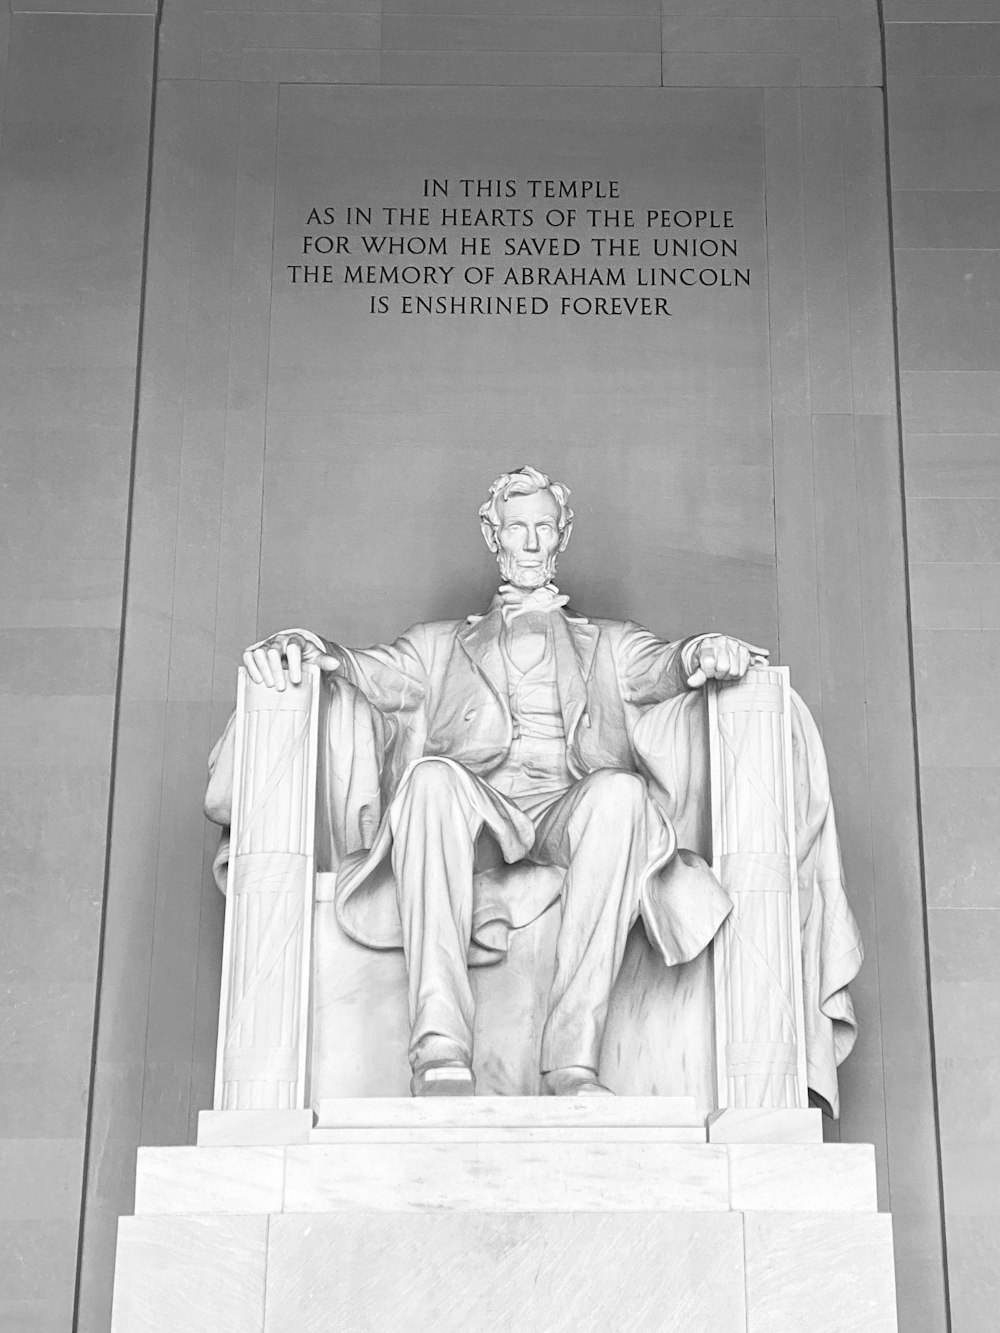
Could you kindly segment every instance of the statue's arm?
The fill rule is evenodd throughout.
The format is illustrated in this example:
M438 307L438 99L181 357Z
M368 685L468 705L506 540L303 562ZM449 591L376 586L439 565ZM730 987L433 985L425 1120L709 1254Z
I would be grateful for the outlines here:
M643 706L655 704L702 685L709 679L730 680L743 678L751 662L767 660L767 650L732 637L712 632L692 636L682 640L664 642L640 626L629 622L623 628L617 656L623 698L628 702Z
M692 650L701 637L665 642L640 626L630 622L623 626L616 653L622 695L626 702L644 706L661 702L688 690L687 679L692 671Z
M311 631L296 629L281 631L249 647L242 657L252 681L283 691L290 684L300 683L302 663L315 663L322 671L339 673L359 690L376 708L388 713L412 709L418 706L426 695L429 672L426 663L429 655L423 625L409 630L393 643L362 649L352 649L327 640Z
M359 650L335 644L328 645L329 649L340 661L339 671L381 712L388 714L416 709L426 697L429 678L429 654L422 626L418 625L407 631L391 644L382 644Z

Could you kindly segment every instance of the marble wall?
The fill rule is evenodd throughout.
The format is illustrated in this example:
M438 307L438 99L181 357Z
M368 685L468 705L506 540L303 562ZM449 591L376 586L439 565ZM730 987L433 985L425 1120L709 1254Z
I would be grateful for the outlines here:
M747 100L767 203L769 354L755 371L763 411L742 418L754 439L759 414L773 441L760 486L718 484L734 461L742 406L723 377L684 418L674 401L664 426L696 423L702 432L687 469L718 468L703 519L649 548L634 529L620 551L606 547L620 601L630 566L671 555L670 596L651 585L639 610L657 623L715 623L734 614L730 584L742 590L741 612L761 625L823 723L838 792L848 869L870 959L855 992L865 1033L845 1076L844 1139L877 1144L882 1205L894 1208L904 1310L914 1331L940 1324L942 1274L908 670L877 14L869 3L845 3L833 18L822 4L771 0L739 21L705 5L641 1L613 16L586 0L544 20L525 12L396 5L384 13L240 9L210 12L179 2L166 5L161 31L142 389L104 965L107 991L118 999L101 1022L88 1200L81 1287L85 1318L100 1326L117 1214L129 1208L135 1147L185 1142L210 1091L221 908L204 868L214 840L197 813L203 758L232 701L234 662L258 630L306 618L361 640L480 599L488 578L474 531L443 545L431 510L419 516L417 545L432 558L407 562L398 499L382 525L375 497L422 458L440 476L443 457L455 458L443 501L468 506L487 459L468 441L474 420L464 401L447 418L424 392L403 411L411 451L397 449L375 403L390 403L406 358L385 365L383 389L359 361L346 439L315 350L299 343L289 379L288 293L272 301L272 224L284 207L276 187L288 162L290 117L314 95L299 84L392 84L443 85L525 85L624 89L701 86L694 99ZM326 561L353 560L373 529L406 584L387 597L365 583L335 596ZM620 446L659 491L667 451L624 430ZM496 411L481 411L487 444L505 438ZM565 371L553 390L556 413L573 406ZM503 407L502 387L482 381L482 407ZM332 363L331 379L343 398L353 366ZM573 477L571 444L548 454ZM580 482L585 511L598 499L592 478Z
M989 665L1000 642L1000 160L1000 14L987 0L888 0L886 33L889 135L899 330L899 354L921 793L948 1265L954 1333L986 1333L995 1326L1000 1292L1000 1206L993 1186L1000 1160L1000 1051L994 1019L1000 1004L1000 717Z
M14 1001L2 1031L0 1312L12 1329L66 1328L83 1204L79 1330L107 1330L116 1217L131 1208L136 1146L189 1142L198 1110L210 1102L222 910L207 872L214 836L201 822L198 791L207 748L231 704L234 663L247 640L294 609L277 554L261 563L261 513L271 553L282 545L265 503L277 460L264 455L279 89L305 83L742 89L755 99L767 155L772 528L754 559L778 649L822 722L841 803L845 853L869 956L856 996L866 1035L846 1073L843 1139L876 1143L882 1206L894 1210L901 1324L910 1333L938 1333L946 1324L934 1089L918 836L884 172L879 15L871 0L627 0L561 0L540 17L527 0L228 0L227 7L166 0L159 23L149 257L123 657L118 668L155 27L147 0L15 2L9 22L8 86L1 157L5 414L3 533L16 547L2 606L8 641L0 698L0 737L25 758L5 767L4 963ZM995 704L983 686L996 634L995 462L999 409L995 368L997 88L992 0L886 0L890 150L921 786L947 1232L956 1331L985 1330L996 1256L989 1168L996 1158L993 1055L966 1016L992 1012L997 806ZM102 928L109 794L113 830ZM99 977L101 1000L94 1079L90 1071Z
M0 896L0 1327L13 1333L65 1333L72 1321L94 1038L133 430L154 40L153 5L125 0L114 15L85 12L89 6L14 3L0 18L6 77L0 169L0 390L4 433L0 457L0 638L4 645L0 667Z

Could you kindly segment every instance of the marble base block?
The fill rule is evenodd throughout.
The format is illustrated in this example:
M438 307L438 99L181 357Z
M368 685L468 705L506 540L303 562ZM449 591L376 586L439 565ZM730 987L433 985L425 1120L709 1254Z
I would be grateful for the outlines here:
M266 1215L242 1216L199 1215L121 1218L119 1226L111 1333L229 1333L257 1333L263 1326L269 1220Z
M536 1100L538 1125L532 1125L515 1109L508 1127L489 1119L478 1132L467 1114L439 1112L440 1125L421 1125L424 1115L407 1116L399 1127L315 1130L329 1140L300 1145L239 1147L228 1145L139 1149L136 1179L136 1213L312 1213L355 1211L489 1211L493 1212L604 1211L807 1211L871 1213L876 1210L874 1152L870 1145L824 1144L714 1144L677 1140L676 1126L603 1124L595 1106L592 1125L583 1114L570 1125L547 1124L549 1103ZM454 1100L450 1107L465 1108L474 1100ZM580 1106L612 1099L577 1099Z
M312 1109L293 1110L204 1110L199 1113L197 1139L199 1145L238 1145L249 1146L280 1145L308 1142L315 1118Z
M598 1096L564 1097L478 1096L462 1099L410 1098L341 1098L321 1100L316 1133L329 1129L361 1128L398 1129L435 1128L439 1130L500 1128L587 1128L606 1127L697 1128L704 1142L704 1128L698 1118L693 1097L608 1097Z
M886 1214L840 1217L817 1213L743 1213L746 1258L747 1333L889 1333L897 1333L891 1218Z
M867 1145L706 1141L683 1106L628 1106L629 1099L507 1099L327 1106L310 1143L143 1148L138 1157L136 1215L120 1224L113 1333L332 1333L366 1329L405 1333L557 1333L561 1330L676 1330L690 1333L895 1333L891 1220L875 1211L874 1151ZM699 1132L700 1142L674 1137Z
M707 1120L708 1140L712 1142L747 1143L823 1143L822 1112L818 1109L775 1109L725 1108L709 1115Z
M741 1218L730 1214L528 1214L283 1217L274 1220L269 1238L268 1283L264 1333L350 1333L360 1329L414 1333L501 1333L540 1333L555 1330L676 1330L746 1333Z

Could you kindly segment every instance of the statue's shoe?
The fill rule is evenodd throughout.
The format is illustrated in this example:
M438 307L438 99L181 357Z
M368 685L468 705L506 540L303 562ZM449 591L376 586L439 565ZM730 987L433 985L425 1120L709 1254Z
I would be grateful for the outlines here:
M433 1060L420 1065L415 1069L411 1078L410 1088L412 1097L475 1096L475 1079L472 1069L463 1060Z
M599 1082L596 1070L581 1066L571 1066L549 1071L542 1075L542 1095L568 1096L591 1095L600 1095L611 1096L616 1095L608 1088Z

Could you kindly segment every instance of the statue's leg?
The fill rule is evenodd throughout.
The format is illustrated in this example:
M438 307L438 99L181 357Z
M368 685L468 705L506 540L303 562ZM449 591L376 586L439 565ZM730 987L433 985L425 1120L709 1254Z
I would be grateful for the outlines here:
M602 771L582 779L545 815L539 826L533 858L567 866L555 968L541 1050L541 1068L548 1089L557 1092L597 1089L597 1069L610 996L622 961L629 930L637 917L641 877L649 861L654 824L661 819L640 776L624 772Z
M393 864L407 966L411 1037L409 1056L414 1073L415 1093L472 1091L471 1075L455 1071L472 1069L474 1005L466 966L472 923L474 850L482 822L474 797L474 780L457 765L429 758L417 764L399 789L389 810ZM450 1086L464 1081L466 1088Z

